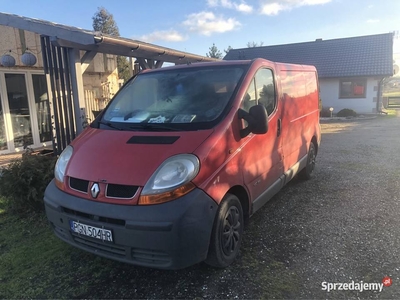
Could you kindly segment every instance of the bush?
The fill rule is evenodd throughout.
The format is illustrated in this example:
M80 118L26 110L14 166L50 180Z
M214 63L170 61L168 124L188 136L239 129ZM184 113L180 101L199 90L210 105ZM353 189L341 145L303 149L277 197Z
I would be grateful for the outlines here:
M324 107L323 106L321 110L320 108L320 117L331 117L331 113L329 109L330 108Z
M53 173L56 160L56 158L52 156L30 155L24 155L21 159L14 161L5 168L1 170L0 181L0 196L4 197L5 201L5 207L8 211L19 214L24 214L30 212L44 211L43 197L45 189L48 184L54 177Z
M343 109L341 110L337 113L338 118L339 117L356 117L357 115L357 114L354 110L350 109Z

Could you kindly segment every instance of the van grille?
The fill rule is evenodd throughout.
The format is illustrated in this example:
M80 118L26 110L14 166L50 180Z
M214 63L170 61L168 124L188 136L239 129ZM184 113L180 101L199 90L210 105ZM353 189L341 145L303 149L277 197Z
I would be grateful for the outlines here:
M73 238L76 243L81 245L89 249L94 250L98 252L119 257L124 257L126 256L126 252L124 247L122 247L102 242L100 243L96 241L98 240L92 240L88 238L80 236L76 234L72 233Z
M84 193L87 193L89 185L89 181L76 178L71 177L70 176L69 181L70 188Z
M101 216L97 216L74 210L64 207L62 207L62 210L67 214L73 215L74 216L91 220L95 221L99 221L105 223L116 225L125 226L125 220L119 219L110 218Z
M106 193L106 197L115 198L123 198L128 199L133 198L138 188L137 186L124 185L112 184L108 184L107 187Z
M167 254L163 252L158 251L141 249L136 249L134 248L131 250L132 260L139 263L144 263L148 264L161 266L165 265L169 265L171 262L171 257Z
M106 191L105 196L109 198L128 199L132 199L135 195L139 187L138 186L128 185L110 184L106 184ZM90 181L72 177L69 177L69 185L71 189L87 194L88 192Z

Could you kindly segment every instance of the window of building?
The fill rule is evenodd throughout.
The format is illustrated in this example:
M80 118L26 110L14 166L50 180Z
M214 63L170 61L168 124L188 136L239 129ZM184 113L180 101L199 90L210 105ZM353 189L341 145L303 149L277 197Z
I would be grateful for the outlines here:
M367 84L366 79L344 79L340 80L340 98L365 98L366 96L366 90Z

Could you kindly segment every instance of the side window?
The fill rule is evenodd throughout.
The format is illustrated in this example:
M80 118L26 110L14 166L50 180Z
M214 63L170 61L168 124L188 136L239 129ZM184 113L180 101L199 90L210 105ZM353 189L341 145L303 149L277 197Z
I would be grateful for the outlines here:
M258 104L264 105L269 115L274 111L276 104L276 97L274 81L273 74L270 69L260 69L256 74L251 83L243 99L242 105L242 109L248 112L251 107Z
M276 104L275 87L274 83L273 74L270 69L262 69L257 72L255 79L257 88L258 104L263 105L266 109L269 115L274 111Z
M248 112L249 112L250 108L255 105L257 104L256 90L255 85L255 80L254 77L250 84L242 101L242 109Z

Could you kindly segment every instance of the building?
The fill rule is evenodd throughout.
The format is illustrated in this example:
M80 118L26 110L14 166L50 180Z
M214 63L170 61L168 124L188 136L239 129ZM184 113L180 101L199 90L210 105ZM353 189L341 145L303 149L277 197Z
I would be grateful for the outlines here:
M382 107L382 79L393 75L393 33L327 40L318 39L314 42L310 42L239 49L233 49L225 56L224 60L263 58L273 61L287 63L313 65L317 68L320 87L320 95L323 107L333 107L335 113L345 108L352 109L361 114L378 113Z
M20 151L26 146L34 147L51 146L53 129L51 108L47 88L47 80L45 75L41 50L41 39L39 34L32 32L12 27L0 25L0 48L2 53L0 63L0 154L5 153ZM87 110L88 123L93 119L92 110L96 111L102 108L114 93L119 89L116 56L112 55L99 53L94 58L83 75L83 86Z
M132 63L134 57L141 69L158 68L165 62L178 64L202 61L211 61L215 59L125 38L108 36L102 33L54 23L0 12L0 154L20 151L27 147L52 146L54 153L58 154L93 120L95 112L103 108L107 101L117 92L121 83L118 79L116 55L129 57Z

